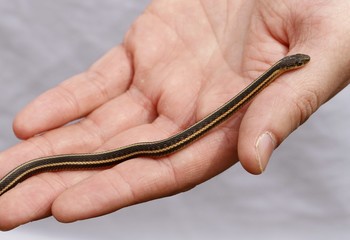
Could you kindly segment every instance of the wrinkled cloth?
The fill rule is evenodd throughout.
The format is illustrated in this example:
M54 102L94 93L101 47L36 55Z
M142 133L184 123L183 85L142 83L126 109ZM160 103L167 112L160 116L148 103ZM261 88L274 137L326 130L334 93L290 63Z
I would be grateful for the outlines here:
M99 218L64 225L51 218L31 223L9 232L0 233L0 240L34 239L38 240L47 239L83 240L110 239L256 239L262 240L285 239L350 239L350 170L349 151L350 91L348 87L326 104L276 150L265 173L259 176L248 175L238 163L222 174L188 192L171 197L133 206ZM18 111L42 92L58 84L65 79L84 70L113 46L121 42L124 34L133 21L150 1L143 0L131 1L113 0L57 1L34 0L30 1L0 1L0 151L18 143L12 131L12 121Z

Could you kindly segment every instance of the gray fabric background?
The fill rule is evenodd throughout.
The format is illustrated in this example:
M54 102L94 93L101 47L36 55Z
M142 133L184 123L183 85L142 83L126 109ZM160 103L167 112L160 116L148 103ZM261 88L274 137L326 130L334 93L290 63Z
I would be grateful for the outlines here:
M25 239L66 239L207 239L350 239L350 178L349 174L350 164L348 155L350 131L349 127L350 111L348 105L350 98L350 89L347 88L319 110L309 121L288 138L275 153L266 173L258 177L247 174L238 164L212 180L201 185L189 192L172 197L130 207L100 218L69 224L61 224L51 218L28 224L10 232L0 233L0 240ZM58 1L36 0L26 1L22 0L0 1L0 151L18 142L12 132L11 124L15 114L36 96L67 78L84 70L112 46L120 42L124 33L149 2L148 0L112 0Z

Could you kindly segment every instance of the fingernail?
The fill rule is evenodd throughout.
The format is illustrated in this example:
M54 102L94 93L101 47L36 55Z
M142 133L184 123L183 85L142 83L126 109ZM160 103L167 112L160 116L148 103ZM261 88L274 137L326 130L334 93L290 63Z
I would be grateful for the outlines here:
M259 137L256 142L255 149L256 147L256 159L258 163L261 173L263 173L274 150L276 145L275 140L271 132L266 132L259 136Z

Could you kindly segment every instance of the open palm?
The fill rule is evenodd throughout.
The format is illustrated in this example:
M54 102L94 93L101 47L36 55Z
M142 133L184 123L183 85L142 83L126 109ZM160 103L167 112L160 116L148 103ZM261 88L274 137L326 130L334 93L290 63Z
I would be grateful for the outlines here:
M291 53L304 52L317 59L317 51L307 43L319 41L320 37L310 34L310 26L317 23L317 16L311 17L312 7L300 13L296 14L292 1L286 1L278 7L271 1L158 1L153 2L145 12L132 26L123 43L110 51L85 72L71 78L39 97L18 115L14 124L14 130L18 137L26 140L2 153L0 157L2 167L0 171L0 177L19 164L38 157L66 153L92 152L110 149L137 142L163 139L193 124L224 103L281 57ZM186 191L227 169L239 160L249 172L257 174L264 169L273 150L284 138L304 121L326 100L346 85L343 79L335 86L329 86L324 94L324 86L315 86L316 76L322 74L312 67L283 77L259 95L253 103L199 141L177 153L157 160L142 158L133 159L109 169L100 170L45 173L30 178L0 198L0 229L10 229L24 223L52 215L64 223L105 214L129 205ZM308 1L299 1L299 8L308 5Z

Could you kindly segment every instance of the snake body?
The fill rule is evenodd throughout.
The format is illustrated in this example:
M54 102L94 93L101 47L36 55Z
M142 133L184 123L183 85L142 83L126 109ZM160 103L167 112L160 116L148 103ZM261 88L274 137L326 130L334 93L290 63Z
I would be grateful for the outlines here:
M155 158L171 154L190 144L213 128L227 119L238 110L247 103L269 84L282 74L287 71L299 68L303 66L310 61L310 56L303 54L294 54L296 55L287 56L278 61L259 77L230 100L213 112L193 125L177 134L163 140L151 142L142 142L103 152L95 153L71 154L67 154L44 157L35 159L22 164L11 171L0 180L0 196L14 187L19 183L31 176L42 172L81 169L87 169L112 166L133 158L140 157L151 157Z

